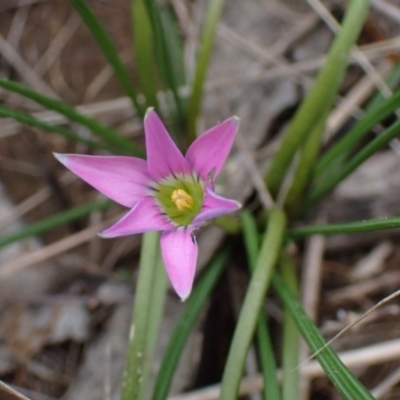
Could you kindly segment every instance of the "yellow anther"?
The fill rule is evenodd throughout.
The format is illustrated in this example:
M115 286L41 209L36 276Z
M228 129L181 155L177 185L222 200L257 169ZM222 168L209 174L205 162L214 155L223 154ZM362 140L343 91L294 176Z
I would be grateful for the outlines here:
M186 209L191 209L193 205L193 198L187 193L184 190L180 189L176 189L178 190L174 190L171 196L171 199L174 203L179 211L182 211Z

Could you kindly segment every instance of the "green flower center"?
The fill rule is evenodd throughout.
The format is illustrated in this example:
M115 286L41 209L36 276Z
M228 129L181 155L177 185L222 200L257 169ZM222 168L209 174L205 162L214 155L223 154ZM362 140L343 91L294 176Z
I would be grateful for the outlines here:
M204 185L191 176L187 177L186 176L179 179L177 178L169 178L159 183L154 187L155 191L154 196L158 204L162 210L172 222L179 226L183 226L190 225L195 217L198 215L202 207L204 199Z

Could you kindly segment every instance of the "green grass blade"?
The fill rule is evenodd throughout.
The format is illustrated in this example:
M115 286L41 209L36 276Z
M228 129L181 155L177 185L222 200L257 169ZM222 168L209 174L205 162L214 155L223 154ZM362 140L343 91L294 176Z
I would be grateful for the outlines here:
M317 159L320 148L323 133L324 135L327 113L323 113L323 114L319 121L314 126L313 130L307 138L305 145L302 147L300 157L293 175L290 188L289 189L284 204L286 210L292 214L297 212L300 204L300 200L303 193L310 180L312 174L312 170L315 164L315 160Z
M400 62L398 62L391 72L388 77L385 81L388 87L393 91L395 91L396 87L400 84ZM383 96L381 92L377 90L373 97L370 99L365 107L365 111L366 113L371 111L378 107L380 104L386 100Z
M133 37L135 64L139 82L146 101L146 107L154 107L160 115L160 111L157 96L157 88L155 76L155 66L152 30L149 18L144 4L144 0L132 0Z
M274 400L281 400L282 398L280 387L277 376L277 367L274 354L274 348L270 333L268 328L267 319L265 316L260 314L257 324L256 330L258 350L258 354L263 376L264 385L263 390L263 396L265 400L273 399Z
M13 119L27 125L42 129L46 131L58 134L65 137L69 140L84 144L92 148L105 149L109 147L101 143L96 142L86 139L67 129L60 126L56 125L49 124L38 119L28 114L5 107L0 104L0 117L9 118Z
M365 161L375 153L387 145L389 142L400 134L400 121L393 124L387 129L368 144L356 154L352 158L343 168L330 174L330 175L323 180L319 182L311 192L306 200L307 205L309 206L331 191L343 180Z
M258 319L256 331L258 347L258 353L264 381L264 399L268 400L270 399L277 400L281 400L281 394L276 372L277 368L271 338L269 332L266 318L262 310ZM241 222L245 244L248 262L252 273L254 270L256 265L259 249L259 243L256 222L252 214L245 210L241 214Z
M299 147L304 141L307 136L312 130L321 113L329 109L339 88L347 63L347 58L350 51L357 38L362 27L368 11L369 3L367 0L352 0L349 4L341 29L329 51L326 61L317 78L314 85L294 117L285 135L278 151L274 157L266 177L266 184L273 195L276 195L295 154Z
M242 227L243 235L246 251L248 262L252 272L256 265L260 245L259 241L259 237L257 229L256 221L253 215L245 209L240 213L240 222Z
M30 224L27 226L15 232L0 237L0 248L1 248L18 241L37 235L41 234L50 230L86 216L95 211L103 210L109 207L113 203L107 199L103 199L92 202L64 211Z
M174 71L174 75L176 78L176 82L178 87L186 84L186 71L184 61L183 48L183 44L177 28L177 21L172 11L170 6L160 7L160 15L166 38L168 49L172 59L173 60L172 67Z
M155 0L144 0L152 28L154 44L155 54L161 78L165 86L166 87L171 90L176 106L178 112L179 124L182 127L186 117L186 113L184 105L178 91L178 80L174 72L172 55L168 47L168 42L165 30L162 21L159 8Z
M275 208L270 211L267 229L262 244L257 261L255 270L251 278L241 310L230 349L223 376L222 382L220 400L229 400L236 399L248 350L252 340L262 305L270 280L272 273L281 251L282 240L285 227L286 219L284 213L280 210Z
M282 353L282 370L283 374L282 389L282 400L295 400L298 398L299 388L299 371L297 368L299 361L299 354L300 336L295 323L290 313L289 309L285 305L284 309L283 326ZM288 254L284 253L281 258L280 269L283 281L296 298L298 297L298 287L295 267L291 258Z
M257 324L257 332L258 354L264 381L264 399L270 400L281 400L281 395L278 379L275 371L277 370L271 338L268 329L267 321L263 312L260 312ZM252 214L245 210L239 215L243 230L243 234L246 250L248 262L251 272L253 272L256 266L259 248L257 227L256 222Z
M73 107L63 102L51 98L33 90L23 85L7 79L0 78L0 87L19 94L32 100L48 109L55 111L66 117L71 121L78 123L86 127L94 134L122 152L124 151L136 156L143 156L144 152L139 146L121 136L118 132L94 119L85 116L76 111Z
M368 220L345 223L331 224L312 226L308 226L294 229L288 232L288 236L293 239L295 239L317 234L330 235L339 234L362 233L380 230L400 228L400 217L390 217L386 218Z
M314 175L318 176L324 173L324 172L332 170L332 166L338 158L343 158L344 154L348 154L362 137L369 133L371 129L390 115L397 110L400 105L400 91L397 91L393 96L385 100L379 105L364 116L340 141L331 147L319 160L315 168Z
M342 362L333 350L328 346L316 356L317 359L333 384L345 400L373 400L374 398L369 392L358 380ZM281 300L289 311L305 341L306 341L312 352L315 352L325 345L326 342L314 324L309 318L298 301L278 276L274 275L272 279L273 285Z
M190 99L188 118L188 138L191 143L196 137L196 129L197 119L200 111L203 92L204 84L209 63L217 26L219 21L224 3L224 0L209 0L199 49L194 79L192 85L192 91Z
M143 120L145 113L142 107L137 100L137 95L128 72L121 61L116 48L102 24L96 16L85 0L70 0L71 3L77 11L97 42L105 57L114 70L115 75L122 87L131 99L132 103L138 114Z
M168 395L171 383L181 355L190 333L194 326L209 297L212 290L221 274L226 263L228 253L224 251L217 255L201 276L194 289L191 295L188 299L181 317L172 334L161 363L154 387L154 391L152 396L152 400L165 400Z

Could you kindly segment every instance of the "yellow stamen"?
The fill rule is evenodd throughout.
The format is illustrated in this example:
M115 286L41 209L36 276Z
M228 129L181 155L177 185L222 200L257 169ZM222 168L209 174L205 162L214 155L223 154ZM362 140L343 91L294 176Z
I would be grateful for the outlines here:
M178 190L174 190L171 196L171 200L175 203L176 206L179 211L182 211L186 209L191 209L193 206L193 198L187 193L184 190L180 189L176 189Z

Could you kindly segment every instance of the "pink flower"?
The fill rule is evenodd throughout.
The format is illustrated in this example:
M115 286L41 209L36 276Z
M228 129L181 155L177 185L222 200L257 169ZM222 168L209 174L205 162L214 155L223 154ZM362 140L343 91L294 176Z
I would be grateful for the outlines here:
M239 122L238 117L233 117L210 129L193 142L184 157L175 145L158 116L153 110L149 108L144 121L144 126L146 139L147 161L137 158L122 156L95 156L55 154L59 161L81 178L105 195L118 203L131 209L124 217L100 234L104 239L156 230L163 231L161 238L161 250L165 266L172 285L179 296L184 300L190 295L194 277L198 250L194 232L207 220L236 211L241 206L238 202L221 197L214 192L214 181L221 169L232 146Z

